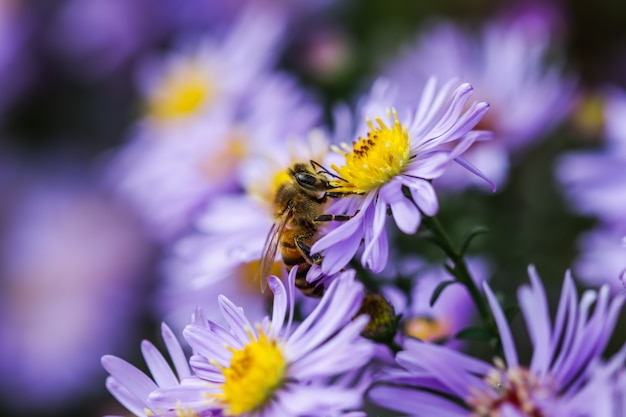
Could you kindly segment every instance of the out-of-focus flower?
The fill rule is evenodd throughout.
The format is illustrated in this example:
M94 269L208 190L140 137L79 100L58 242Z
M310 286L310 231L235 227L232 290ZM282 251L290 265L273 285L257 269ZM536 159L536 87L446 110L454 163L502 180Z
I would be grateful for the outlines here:
M393 275L412 279L413 285L408 297L404 296L395 286L385 286L384 292L394 305L398 314L402 314L401 330L403 336L414 338L427 342L445 343L449 347L456 348L460 347L460 342L453 337L462 330L470 326L476 315L476 311L471 298L467 290L463 285L458 283L449 285L440 293L435 304L431 306L431 300L435 290L441 283L455 279L441 266L434 266L416 258L413 257L395 261ZM479 287L488 277L489 267L484 260L477 258L469 258L467 268Z
M579 237L578 242L580 253L573 266L573 270L577 278L585 284L597 287L607 283L614 292L626 292L626 283L622 278L622 274L626 267L626 246L624 242L624 235L626 231L626 224L608 227L604 226L583 234Z
M156 130L155 135L168 125L172 129L175 136L186 133L190 130L187 126L207 123L206 118L214 114L220 116L237 107L255 90L255 85L268 75L267 71L274 66L280 46L280 39L285 23L280 15L267 13L244 13L224 35L209 34L189 40L165 58L159 57L146 63L139 75L139 86L144 97L146 107L145 122Z
M442 346L410 340L405 343L405 351L398 353L397 360L403 370L391 370L384 385L376 386L369 394L377 404L413 415L434 415L465 416L471 413L487 416L501 415L506 416L561 416L563 410L569 410L576 397L592 387L594 372L613 332L624 297L610 298L607 286L597 291L586 291L579 302L573 281L568 273L565 279L555 321L551 320L545 291L534 269L529 269L531 285L520 288L518 298L533 349L529 366L520 364L510 328L504 313L487 284L483 286L496 321L502 343L504 359L496 359L495 366Z
M557 164L556 172L569 202L573 210L583 214L595 216L600 219L600 226L595 230L579 237L580 255L574 266L575 275L587 284L596 285L608 282L614 290L623 291L623 286L618 279L624 267L622 260L626 253L621 240L626 230L626 144L626 92L616 88L608 88L603 91L601 118L603 131L606 142L604 149L571 152L561 157Z
M606 147L601 150L584 151L572 152L561 157L557 164L557 175L565 190L568 198L574 209L579 212L596 216L605 222L626 221L626 163L626 93L622 90L614 88L606 91L604 95L604 106L603 110L604 134L606 141Z
M248 320L243 311L224 296L219 296L219 305L228 326L222 327L197 315L195 323L187 326L183 334L195 352L189 363L196 375L177 385L159 388L148 397L152 406L162 410L191 409L198 412L212 410L218 415L257 416L334 416L361 406L364 384L354 387L330 382L329 378L348 373L365 365L373 355L374 345L359 335L368 320L367 315L351 319L359 308L363 294L363 286L353 279L355 274L348 272L333 282L317 307L299 326L292 328L295 267L290 275L287 289L276 276L269 277L269 286L274 294L273 314L254 325Z
M54 12L45 30L47 46L65 63L65 69L75 74L90 77L106 76L119 69L128 69L142 56L159 45L196 37L207 32L220 33L235 25L247 14L248 23L252 22L251 18L270 13L280 13L293 18L306 15L316 7L308 7L301 2L295 2L289 5L285 2L237 0L225 2L208 2L201 0L189 0L182 3L176 0L163 0L156 3L144 0L87 0L83 1L71 0L62 3ZM272 34L268 31L255 41L259 44L266 38L271 40ZM277 29L269 26L271 30Z
M401 86L401 99L413 101L412 91L429 77L434 75L442 79L457 77L475 86L477 98L488 102L492 109L482 121L480 127L494 131L494 140L474 147L464 156L471 162L482 169L489 178L497 184L505 183L509 165L510 156L540 139L566 115L573 101L573 81L561 75L560 65L545 66L545 61L552 45L548 25L536 15L532 20L522 16L518 19L507 18L487 24L478 36L449 22L440 22L421 35L417 46L405 49L402 55L388 65L386 76ZM454 167L437 181L442 186L453 189L464 188L477 181Z
M101 358L102 365L110 374L106 381L107 388L114 397L131 412L136 416L144 417L151 416L168 416L175 417L186 416L184 408L179 415L175 411L163 413L152 407L148 401L148 395L159 387L164 388L179 385L181 380L191 376L191 371L187 359L179 342L176 337L167 325L162 324L161 333L171 360L174 366L175 373L166 359L151 342L144 340L141 345L141 350L147 366L152 376L152 379L134 366L116 356L106 355Z
M120 190L138 209L156 238L165 241L173 240L188 228L208 198L224 191L238 189L238 166L246 158L279 141L308 132L318 120L320 111L314 100L305 93L286 75L271 72L278 51L279 39L284 22L281 17L261 12L255 16L244 15L222 40L207 39L195 46L187 46L183 51L153 65L145 71L142 78L146 101L146 114L137 127L136 134L128 145L119 152L110 169L112 180ZM293 117L284 118L286 111Z
M74 74L91 77L106 76L124 66L129 67L129 62L156 41L158 27L156 23L155 8L151 6L151 2L143 0L71 0L62 3L60 8L55 13L47 29L46 40L51 48L64 62L66 68Z
M330 231L311 247L313 253L323 253L322 270L326 273L336 273L350 261L363 242L362 264L378 273L386 266L388 255L388 242L385 225L389 208L396 224L403 233L415 233L423 215L432 216L438 212L438 202L431 180L440 177L450 164L456 161L475 174L483 175L460 157L474 142L491 138L491 132L472 130L487 112L489 104L477 101L468 106L469 97L473 90L472 86L451 81L438 88L435 80L431 79L425 84L417 109L410 110L409 106L392 109L397 99L397 90L381 82L374 85L371 96L362 106L356 138L351 147L345 144L336 150L345 156L344 166L330 165L340 178L331 181L335 192L355 195L338 201L336 205L344 213L355 214L353 218ZM361 118L367 121L367 131L362 133Z
M294 49L294 59L300 70L309 76L322 82L336 82L346 76L355 64L355 48L354 41L347 32L338 27L325 25L302 34L302 39L298 40Z
M142 279L149 249L135 220L124 207L110 197L91 181L72 179L68 176L48 173L29 176L20 171L13 179L10 186L3 192L2 215L2 236L0 243L0 383L3 400L22 411L60 409L68 405L70 399L89 394L103 371L96 365L98 357L107 352L119 352L127 346L136 330L143 304L137 301L139 292L144 288Z

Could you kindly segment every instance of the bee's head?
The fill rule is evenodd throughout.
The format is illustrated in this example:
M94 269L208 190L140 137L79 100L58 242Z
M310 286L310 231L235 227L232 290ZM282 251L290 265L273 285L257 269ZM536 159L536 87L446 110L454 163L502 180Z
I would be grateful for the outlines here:
M312 170L307 164L301 163L297 163L290 169L290 173L298 184L305 189L313 191L326 191L329 187L328 180L322 175Z

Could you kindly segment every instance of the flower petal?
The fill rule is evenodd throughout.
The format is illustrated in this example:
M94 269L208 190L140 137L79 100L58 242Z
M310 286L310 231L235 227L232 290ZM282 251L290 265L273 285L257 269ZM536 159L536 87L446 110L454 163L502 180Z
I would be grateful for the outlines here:
M517 353L509 325L498 301L487 283L483 281L483 288L493 314L499 332L506 363L509 368L513 368L519 365Z

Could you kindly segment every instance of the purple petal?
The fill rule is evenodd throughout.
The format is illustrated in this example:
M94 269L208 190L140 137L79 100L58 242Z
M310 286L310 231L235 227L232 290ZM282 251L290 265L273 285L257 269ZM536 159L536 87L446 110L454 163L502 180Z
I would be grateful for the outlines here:
M439 138L439 143L443 143L455 140L469 132L483 117L489 109L489 105L484 102L475 103L460 117L456 120L453 128L448 131Z
M431 77L427 80L422 92L415 117L413 121L414 124L421 124L425 118L428 110L432 111L437 106L432 106L431 104L435 97L436 90L437 84L436 78Z
M407 176L417 177L423 179L432 179L440 177L445 171L451 162L450 152L438 150L434 151L420 153L410 163L403 174Z
M192 367L196 373L198 377L209 382L214 383L223 383L225 380L225 378L222 371L214 365L208 362L207 358L197 355L191 357L189 362Z
M219 393L219 387L210 385L205 381L195 377L191 377L182 381L182 384L174 387L170 387L153 391L148 398L150 403L154 408L161 409L175 409L182 404L187 408L199 410L205 409L210 409L210 405L211 401L209 395L213 393Z
M317 386L312 384L304 386L294 384L278 393L276 400L278 408L269 410L263 417L288 416L341 416L343 410L355 408L361 405L362 399L362 393L356 390L343 388L338 386Z
M450 158L453 159L458 157L466 151L476 142L482 142L492 140L494 136L493 132L489 131L481 130L473 130L466 133L457 143L450 154Z
M500 334L500 338L504 353L506 363L509 368L513 368L519 366L518 358L513 339L510 328L508 324L505 316L495 296L486 282L483 282L483 288L490 306Z
M164 323L162 323L161 328L162 336L177 373L179 380L189 377L191 375L186 356L178 340L169 327Z
M324 252L324 257L321 266L322 272L327 275L332 275L337 273L345 267L350 261L353 258L361 244L362 236L362 232L360 235L352 236L348 239L343 241L334 248L330 248Z
M146 340L141 342L141 351L148 367L156 383L160 387L165 387L178 385L178 380L174 374L169 364L163 356L153 344Z
M518 290L518 299L520 306L533 347L533 353L530 368L536 374L543 375L548 371L551 361L553 353L550 348L551 326L550 315L544 289L534 267L529 265L528 272L531 282L531 287L526 286L522 287Z
M319 303L313 311L299 326L288 339L288 354L295 361L313 350L341 328L354 316L360 306L360 301L363 295L363 286L354 279L354 273L342 275L333 281Z
M417 208L414 203L404 196L401 189L402 181L395 179L379 189L379 199L383 201L390 206L393 217L400 230L407 234L411 234L415 233L419 224L421 217Z
M368 392L368 397L375 403L384 407L413 416L424 417L436 416L441 417L463 417L468 415L469 411L453 402L433 393L423 391L419 391L410 387L377 385Z
M373 218L369 225L366 224L364 238L364 250L362 256L362 265L368 265L373 272L380 272L385 266L387 257L386 253L387 249L381 246L387 246L387 240L385 226L387 214L387 203L379 198L376 201L373 212Z
M497 189L496 184L489 179L485 174L473 165L468 161L459 157L459 158L454 159L457 163L475 175L487 182L490 186L494 193Z
M124 386L126 389L138 398L143 399L147 398L150 392L158 388L156 384L150 378L137 368L125 361L114 356L108 355L104 355L101 360L102 365L120 385Z
M255 331L244 314L242 308L236 306L226 297L222 295L217 296L220 309L224 318L228 324L231 331L239 340L244 341L249 340L249 332Z
M390 204L391 209L394 220L400 230L406 234L413 234L416 232L421 220L421 214L413 202L403 196L403 198Z
M412 339L407 341L405 345L407 350L397 354L397 361L401 365L418 362L418 366L426 370L432 375L448 389L450 393L461 398L466 398L470 391L470 387L474 386L482 383L480 377L466 371L473 369L478 370L481 375L485 375L492 367L485 363L453 350L446 347L417 341Z
M358 368L364 365L374 353L374 345L368 342L360 343L358 342L365 342L359 337L362 330L368 322L369 318L365 316L359 316L340 330L341 331L319 347L290 365L290 369L297 378L306 379L334 375Z
M466 83L461 85L454 91L450 101L446 103L445 110L443 114L438 115L437 124L431 128L428 135L430 139L420 145L420 148L425 145L425 149L431 149L436 146L447 141L448 137L453 137L454 133L459 130L459 126L463 126L463 117L459 118L459 116L463 110L469 98L473 91L473 87ZM464 116L468 114L466 112Z
M133 414L137 416L146 417L145 409L149 409L149 405L147 402L147 396L139 398L137 395L128 390L125 386L120 384L114 377L107 377L105 385L109 392L128 410Z
M216 337L215 333L206 328L193 324L191 324L186 326L183 332L184 337L197 354L210 360L215 360L222 364L228 364L232 355L226 348L225 345L227 345L222 338Z
M435 191L430 182L422 180L412 180L414 181L404 183L409 187L412 196L418 208L427 216L434 216L438 211L438 200Z
M551 349L554 353L558 349L562 352L567 352L571 351L573 342L575 338L575 332L576 326L575 319L577 312L577 293L576 288L569 274L565 278L562 288L554 328L554 333L551 339ZM559 374L566 355L559 355L559 357L553 359L554 363L552 367L552 373L555 375Z
M311 253L318 253L336 244L341 242L349 236L358 235L361 233L363 226L365 215L374 201L374 194L370 194L364 198L357 208L358 212L353 218L337 227L336 229L332 230L323 236L311 246Z
M268 279L268 284L274 295L273 312L271 323L273 332L279 332L282 328L286 314L288 301L287 300L286 290L281 280L275 276L270 276Z

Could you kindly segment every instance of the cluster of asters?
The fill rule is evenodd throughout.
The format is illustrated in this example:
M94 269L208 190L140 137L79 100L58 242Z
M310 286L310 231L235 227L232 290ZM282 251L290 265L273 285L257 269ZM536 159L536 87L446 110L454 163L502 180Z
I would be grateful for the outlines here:
M623 120L626 109L626 92L615 86L607 86L600 91L582 99L583 105L592 116L590 122L593 126L600 130L606 140L600 149L573 152L562 156L557 167L557 174L565 189L570 200L570 207L580 213L595 217L598 221L595 229L581 236L579 240L581 254L573 267L577 275L588 284L596 286L607 283L616 291L622 291L624 287L626 244L626 214L624 210L626 191L626 178L623 173L626 162L626 125ZM622 280L614 280L609 277L622 276Z
M446 24L427 35L409 55L398 59L353 108L337 107L333 131L320 125L318 104L289 77L274 70L283 24L279 15L244 15L229 33L186 48L149 68L146 78L146 116L137 124L136 135L112 162L112 179L141 211L154 234L172 250L163 267L166 280L158 303L171 326L163 325L162 334L170 361L146 340L141 347L149 375L116 356L104 356L101 363L110 374L106 388L136 416L344 416L381 415L388 410L414 416L619 416L626 410L626 348L605 357L624 299L610 294L608 286L579 295L571 277L566 275L554 320L541 280L533 268L528 269L530 284L519 288L518 300L527 331L532 354L528 363L521 360L508 318L486 279L489 266L480 258L466 259L446 243L436 216L440 207L435 189L464 176L480 178L495 192L495 186L478 167L486 155L503 157L494 164L504 179L508 158L563 116L572 93L570 81L562 81L556 68L546 72L540 69L547 33L509 22L489 26L477 39ZM287 275L278 256L274 273L267 278L271 293L262 294L254 278L274 216L273 198L280 186L290 180L286 170L294 163L312 161L322 165L337 197L324 207L327 213L349 215L349 220L326 225L310 249L322 261L309 268L308 279L326 287L320 300L305 299L295 288L296 266ZM417 257L400 256L392 243L395 234L414 234L425 227L440 238L451 259L447 268L432 266ZM454 339L477 312L499 343L490 362L463 353L463 344ZM462 43L444 71L435 66L447 60L423 58L444 49L438 42ZM376 296L361 281L363 271L379 280ZM411 291L400 291L395 277L408 277ZM496 66L504 49L513 68ZM460 52L477 51L468 60ZM537 94L546 109L537 110ZM199 304L189 319L190 305ZM434 77L418 77L429 71Z

